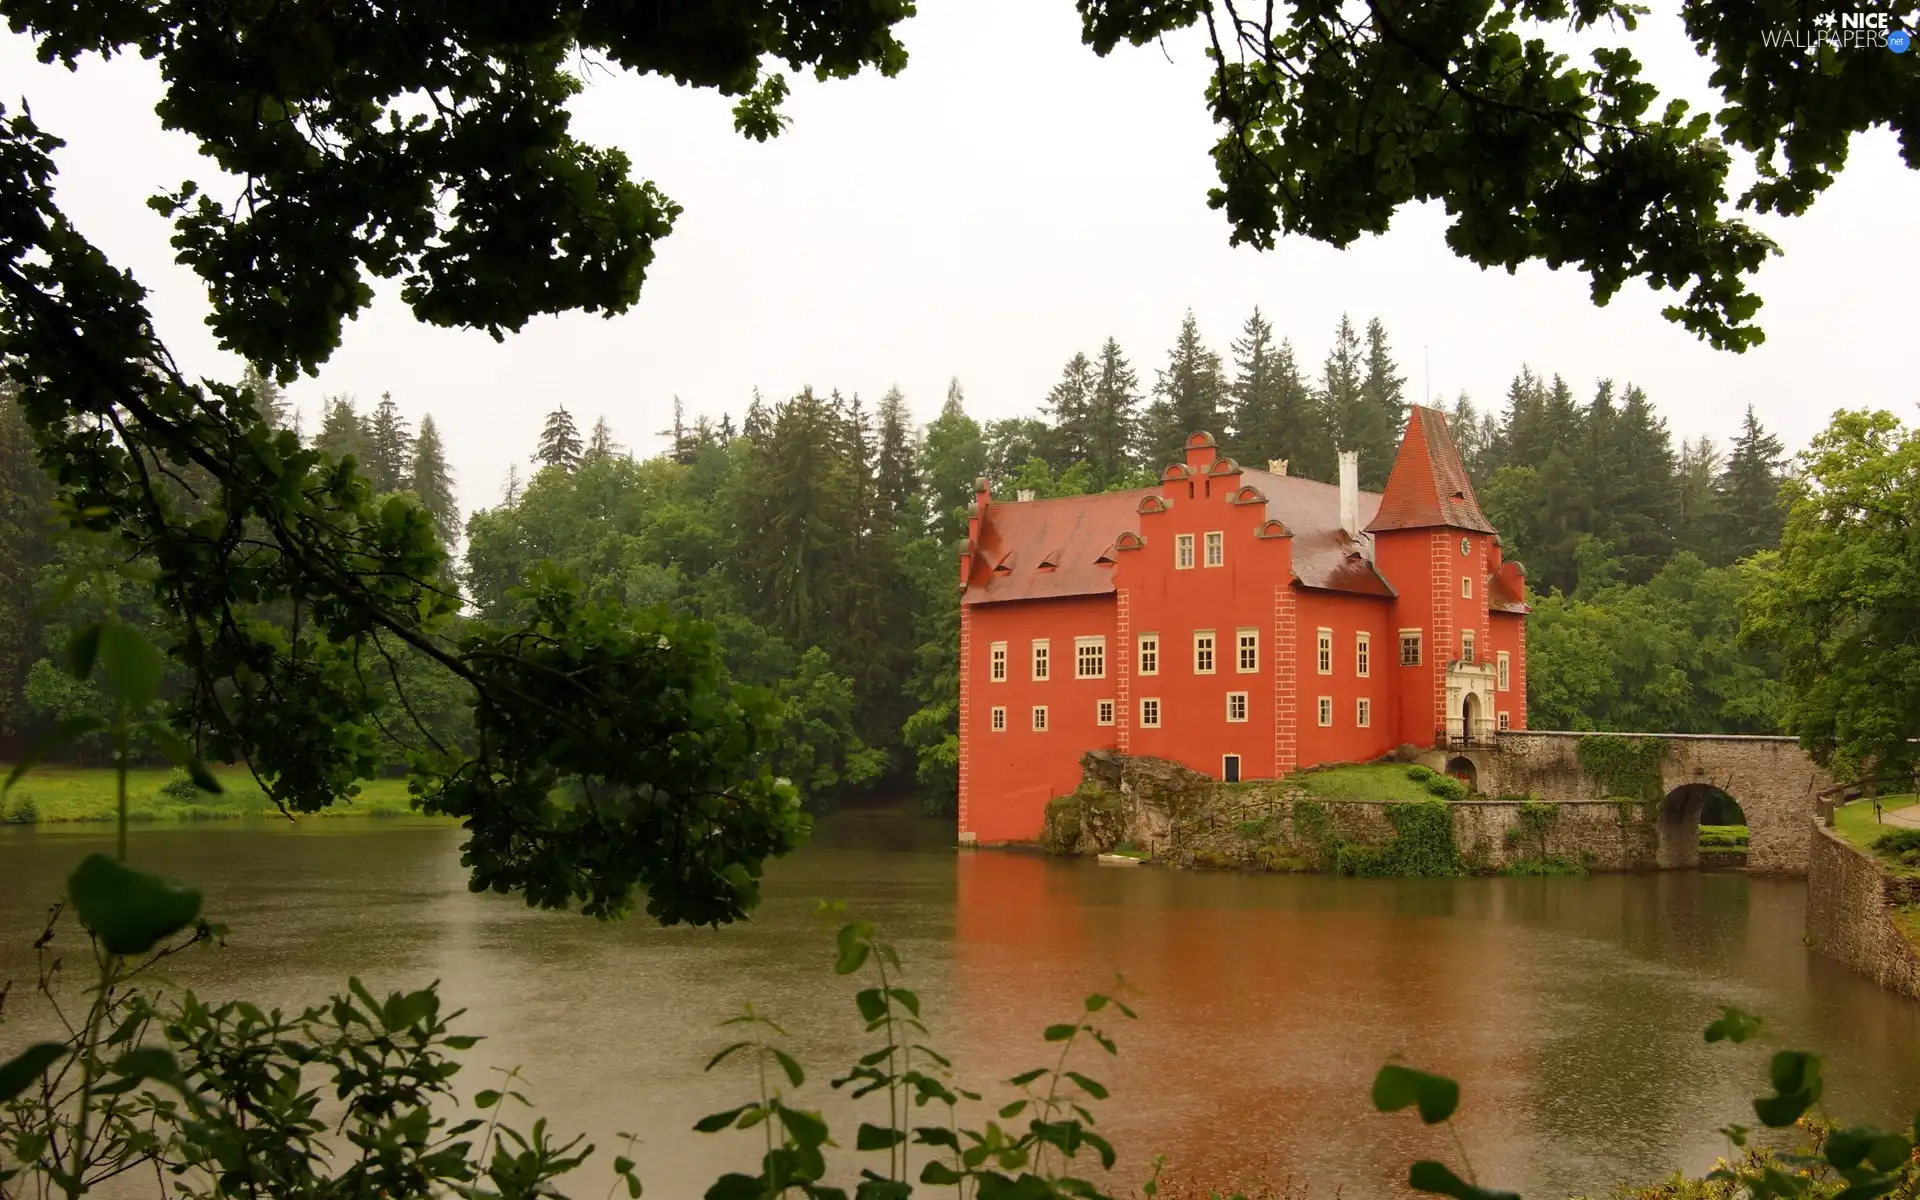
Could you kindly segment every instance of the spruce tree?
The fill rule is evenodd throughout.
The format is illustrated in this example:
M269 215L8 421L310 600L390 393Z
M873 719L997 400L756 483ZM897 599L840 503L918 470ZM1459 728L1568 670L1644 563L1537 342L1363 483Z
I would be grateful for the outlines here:
M243 373L240 386L251 394L253 405L262 418L274 429L288 429L292 415L292 407L283 390L275 380L262 372L254 364L248 364Z
M322 423L312 447L337 459L351 457L365 471L369 464L370 441L366 427L357 411L354 399L350 396L342 395L328 398L324 403Z
M1734 439L1715 489L1719 515L1714 562L1738 562L1760 551L1778 547L1787 514L1780 498L1785 452L1778 438L1766 432L1749 404L1738 436Z
M1337 478L1336 452L1361 449L1374 424L1366 410L1365 379L1365 362L1359 338L1348 316L1343 314L1335 333L1334 343L1324 363L1318 394L1318 405L1329 433L1329 443L1320 454L1302 464L1302 469L1291 472L1330 482ZM1361 464L1363 472L1369 469L1368 456L1363 451Z
M503 486L502 497L502 505L512 507L518 503L522 492L522 485L516 464L510 462L507 478Z
M722 446L732 441L738 432L729 413L723 413L717 429L717 439Z
M1330 457L1322 413L1301 373L1290 342L1273 343L1271 326L1256 307L1232 347L1235 370L1232 386L1231 450L1235 458L1248 467L1264 470L1272 460L1287 460L1289 473L1304 472L1310 463Z
M658 431L657 436L669 438L668 458L685 466L692 462L696 454L691 437L691 431L685 423L681 398L675 394L672 407L673 417L670 429Z
M876 461L877 488L880 503L891 525L896 528L910 528L917 532L923 521L920 511L921 482L915 464L915 448L910 416L901 390L895 385L884 395L877 411L879 442Z
M958 379L952 381L940 415L929 424L922 442L921 473L931 500L936 533L944 542L965 535L966 511L975 497L975 481L987 472L987 450L983 431L977 422L965 412L963 393Z
M1088 426L1088 460L1098 487L1105 488L1132 473L1139 461L1135 449L1138 436L1138 379L1115 339L1110 337L1102 347L1092 397Z
M1711 439L1703 435L1697 439L1682 442L1678 466L1678 504L1674 534L1676 551L1689 551L1709 563L1716 563L1720 518L1717 485L1724 461Z
M622 448L614 441L610 426L604 414L597 418L589 434L583 456L583 460L601 461L612 458L621 453Z
M1187 311L1166 366L1160 372L1153 391L1157 399L1148 407L1147 463L1156 470L1183 459L1186 436L1201 430L1218 436L1226 432L1223 417L1227 391L1220 357L1203 344L1193 312Z
M562 406L548 414L533 461L544 466L551 466L571 471L578 466L583 449L582 442L572 417L566 407Z
M1092 455L1092 429L1094 394L1096 381L1093 364L1084 353L1076 353L1063 368L1061 377L1041 404L1052 425L1040 447L1040 456L1057 472L1065 471L1076 463L1090 462Z
M764 440L771 433L771 418L758 387L753 390L752 398L743 419L742 435L751 441L758 442Z
M376 494L401 490L409 471L412 440L404 417L389 393L385 393L366 422L367 457L365 464L372 488Z
M1405 383L1392 356L1383 322L1375 318L1369 321L1366 331L1365 373L1361 385L1358 426L1351 431L1352 443L1344 448L1358 450L1360 487L1371 490L1384 488L1406 421L1407 405L1404 389Z
M1679 495L1675 456L1666 422L1656 414L1642 389L1630 385L1624 395L1615 424L1614 460L1622 465L1620 480L1611 492L1609 510L1610 542L1619 555L1621 580L1633 584L1647 583L1672 556Z
M1493 414L1479 412L1465 391L1459 393L1452 407L1443 411L1463 463L1472 481L1482 485L1492 476L1494 458L1497 448L1498 433Z
M462 526L451 474L434 418L428 414L423 417L411 448L409 473L406 484L434 520L443 546L450 552L458 543Z

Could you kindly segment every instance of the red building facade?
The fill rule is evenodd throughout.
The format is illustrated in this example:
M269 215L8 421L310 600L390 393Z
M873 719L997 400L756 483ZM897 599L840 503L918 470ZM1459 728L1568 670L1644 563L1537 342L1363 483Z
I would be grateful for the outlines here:
M1277 778L1306 765L1375 759L1408 742L1423 747L1526 727L1524 578L1481 511L1444 419L1435 409L1414 408L1383 494L1359 492L1355 456L1343 453L1338 486L1289 476L1282 462L1254 471L1220 455L1211 435L1196 432L1154 489L1040 501L997 502L981 487L961 558L959 827L962 842L1018 842L1038 836L1047 802L1078 785L1081 755L1092 748L1167 758L1223 780Z

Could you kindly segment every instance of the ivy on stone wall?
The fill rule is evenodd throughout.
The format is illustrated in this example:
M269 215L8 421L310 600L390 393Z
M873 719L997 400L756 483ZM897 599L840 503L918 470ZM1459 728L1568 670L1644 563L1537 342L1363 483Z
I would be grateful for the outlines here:
M1664 795L1665 790L1661 780L1661 768L1671 750L1670 742L1657 737L1632 738L1618 736L1588 735L1578 739L1576 757L1584 773L1599 786L1602 794L1611 797L1626 797L1645 802L1659 801Z
M1440 877L1459 875L1463 870L1461 858L1454 840L1452 815L1445 801L1435 800L1388 804L1386 814L1396 833L1384 843L1373 844L1354 841L1339 841L1334 849L1333 866L1336 874L1363 876Z

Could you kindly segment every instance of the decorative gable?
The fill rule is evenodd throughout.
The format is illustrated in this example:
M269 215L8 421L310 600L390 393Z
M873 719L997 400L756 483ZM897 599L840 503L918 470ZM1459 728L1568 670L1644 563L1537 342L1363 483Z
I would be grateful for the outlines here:
M1161 478L1162 482L1185 480L1191 478L1192 474L1185 464L1175 463L1169 465L1163 470Z
M1257 533L1258 538L1289 538L1293 536L1290 530L1280 521L1276 519L1270 519L1262 523Z
M1221 457L1211 464L1209 475L1220 476L1240 474L1243 469L1231 457Z
M1114 548L1119 551L1136 550L1144 548L1146 541L1140 534L1133 532L1123 532L1115 539Z
M1237 505L1254 505L1267 503L1267 496L1257 488L1251 485L1246 485L1236 490L1230 499L1230 503Z
M1163 513L1171 508L1172 502L1165 497L1155 494L1149 494L1140 500L1137 510L1138 514L1147 515Z

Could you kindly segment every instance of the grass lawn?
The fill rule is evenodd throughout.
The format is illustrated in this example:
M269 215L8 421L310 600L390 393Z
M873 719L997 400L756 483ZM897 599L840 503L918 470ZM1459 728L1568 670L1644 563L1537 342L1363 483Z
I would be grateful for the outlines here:
M51 766L31 770L0 802L0 823L19 824L113 821L116 815L115 774L110 769ZM226 790L217 794L200 793L192 800L178 800L159 791L171 775L167 768L142 768L128 772L129 818L136 821L211 820L279 815L244 768L214 770ZM326 817L351 816L399 817L413 814L403 777L361 781L361 793L353 800L312 815Z
M1875 823L1872 801L1860 800L1836 808L1834 827L1837 832L1863 851L1872 852L1872 843L1880 834L1902 826ZM1912 795L1881 797L1883 813L1913 806L1920 798ZM1909 875L1920 872L1882 858L1877 858L1881 865L1891 873Z
M1372 763L1341 766L1319 771L1299 772L1286 781L1303 787L1317 799L1331 800L1423 801L1435 798L1425 786L1407 777L1408 764Z

